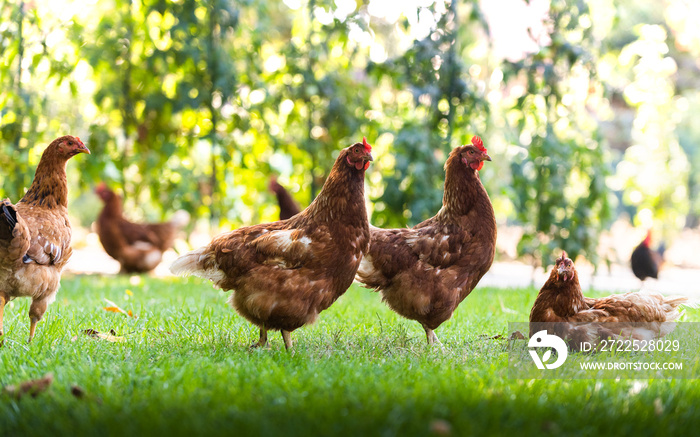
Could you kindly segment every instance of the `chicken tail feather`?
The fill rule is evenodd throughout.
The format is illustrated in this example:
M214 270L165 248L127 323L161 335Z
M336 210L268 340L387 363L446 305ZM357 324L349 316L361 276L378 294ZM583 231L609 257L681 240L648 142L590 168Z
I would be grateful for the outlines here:
M200 259L203 251L203 248L189 252L181 256L174 261L170 268L171 273L181 276L188 276L193 274L202 269Z
M215 285L225 277L224 272L219 269L213 261L213 255L208 249L208 247L202 247L202 248L189 252L178 258L174 261L170 268L171 273L181 276L188 276L192 275L211 280Z
M7 240L11 239L13 234L14 229L17 224L17 213L15 207L11 204L9 200L6 199L1 202L2 218L2 225L0 225L0 239Z

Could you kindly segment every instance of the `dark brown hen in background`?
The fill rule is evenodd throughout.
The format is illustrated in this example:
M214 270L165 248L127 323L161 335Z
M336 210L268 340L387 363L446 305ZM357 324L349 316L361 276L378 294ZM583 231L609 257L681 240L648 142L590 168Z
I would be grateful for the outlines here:
M358 271L357 278L367 287L380 291L384 300L390 308L406 318L418 321L423 326L429 344L440 343L433 331L451 317L458 305L468 296L491 266L495 255L496 233L495 215L489 197L480 180L478 173L484 162L491 160L479 137L474 137L471 144L455 148L450 154L445 165L446 173L442 208L435 216L409 229L392 229L386 230L372 227L370 248Z
M97 233L103 247L108 254L120 263L122 273L143 273L153 270L161 261L164 252L172 247L177 232L189 222L189 214L183 211L176 212L171 221L163 223L132 223L124 217L121 197L102 183L94 190L104 203L104 207L96 222Z
M268 185L268 189L275 194L280 208L280 220L285 220L292 217L300 212L300 209L298 205L294 200L291 195L282 185L278 183L276 177L272 175Z
M30 297L32 301L29 312L30 323L29 342L34 337L37 324L43 316L49 304L53 302L59 286L62 271L72 254L70 245L72 233L67 210L67 186L66 163L72 157L81 153L91 153L78 137L64 136L53 141L44 151L38 165L32 185L22 199L14 206L7 198L0 203L0 336L3 336L3 322L4 308L8 301L18 297Z
M651 238L651 230L648 230L646 237L634 250L631 256L631 265L634 275L643 281L648 277L658 279L659 268L663 262L664 245L660 246L659 251L655 251L650 248Z
M239 314L260 328L260 338L254 347L267 345L267 330L280 330L287 348L292 347L291 332L304 325L311 323L346 291L352 283L361 259L369 245L369 230L364 195L365 171L372 161L371 148L363 138L363 143L357 143L341 151L319 194L309 207L288 220L245 227L219 235L208 245L178 258L171 267L173 274L198 276L211 280L215 286L224 290L233 290L230 301Z

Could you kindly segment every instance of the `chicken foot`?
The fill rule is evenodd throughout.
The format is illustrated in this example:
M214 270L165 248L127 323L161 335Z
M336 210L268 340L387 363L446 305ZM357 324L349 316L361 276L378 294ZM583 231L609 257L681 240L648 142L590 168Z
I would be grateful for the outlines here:
M35 334L37 324L42 318L46 310L48 305L45 300L34 300L31 305L29 310L30 324L30 328L29 337L27 343L31 342Z
M429 346L433 346L436 345L440 347L442 349L444 349L444 347L440 341L437 337L433 330L424 325L423 325L426 335Z
M260 337L258 341L250 346L250 348L266 347L268 339L267 338L267 329L261 326L260 331Z

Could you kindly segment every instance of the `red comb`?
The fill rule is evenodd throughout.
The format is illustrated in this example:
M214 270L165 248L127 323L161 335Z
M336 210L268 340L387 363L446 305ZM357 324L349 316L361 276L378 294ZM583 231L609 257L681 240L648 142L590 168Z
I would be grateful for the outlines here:
M478 136L473 136L471 140L472 144L479 149L484 152L486 152L486 148L483 146L483 142L481 138Z
M372 148L367 141L365 136L364 138L363 136L363 145L365 149L367 152L371 152Z

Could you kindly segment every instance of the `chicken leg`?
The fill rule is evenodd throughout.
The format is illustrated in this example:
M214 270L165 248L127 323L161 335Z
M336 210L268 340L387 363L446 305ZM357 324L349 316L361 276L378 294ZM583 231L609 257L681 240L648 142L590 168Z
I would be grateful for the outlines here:
M258 341L250 346L250 348L266 347L267 343L267 329L261 326L260 331L260 337Z
M444 349L443 345L437 337L433 330L424 325L423 326L426 333L427 341L430 347L431 346L437 345L441 348Z
M6 304L9 299L8 298L5 294L4 292L0 292L0 348L4 343L4 339L3 335L4 333L3 326L4 312L4 308Z
M285 348L288 350L292 348L292 344L291 333L290 331L282 330L281 329L281 333L285 344Z
M34 300L31 305L29 310L30 324L30 328L29 337L27 343L31 342L35 334L37 324L42 318L46 310L48 305L46 300Z

